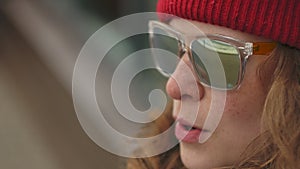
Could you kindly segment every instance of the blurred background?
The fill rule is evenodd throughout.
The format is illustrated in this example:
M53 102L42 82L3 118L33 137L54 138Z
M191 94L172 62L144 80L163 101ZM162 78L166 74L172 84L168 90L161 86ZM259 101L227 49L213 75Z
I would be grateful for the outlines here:
M76 59L85 41L97 30L102 26L111 21L125 15L140 12L155 11L156 0L143 1L139 0L0 0L0 7L0 169L107 169L124 168L124 159L105 151L91 141L81 128L75 113L72 100L72 73ZM128 42L130 47L122 50L135 50L145 47L140 45L147 41L144 36L138 40L134 38ZM110 64L114 64L118 59L112 57ZM144 80L146 76L140 76L136 79ZM143 87L139 87L147 94L148 90ZM149 71L147 75L151 75L155 72Z

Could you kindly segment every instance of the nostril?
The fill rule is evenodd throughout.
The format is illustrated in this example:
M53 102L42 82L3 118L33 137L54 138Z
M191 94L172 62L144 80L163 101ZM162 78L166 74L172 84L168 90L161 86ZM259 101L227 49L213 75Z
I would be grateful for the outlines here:
M185 79L184 84L186 86L182 86L182 90L180 90L180 88L178 84L174 78L172 77L170 77L166 85L166 91L167 93L172 99L177 100L187 99L187 98L195 100L201 100L204 96L204 88L201 84L197 83L196 86L190 84L188 80L189 79Z

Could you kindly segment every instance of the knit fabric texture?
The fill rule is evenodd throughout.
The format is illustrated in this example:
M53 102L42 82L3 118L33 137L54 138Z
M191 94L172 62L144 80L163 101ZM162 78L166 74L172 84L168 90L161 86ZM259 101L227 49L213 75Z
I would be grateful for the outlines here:
M300 48L299 27L300 29L300 0L158 0L157 7L157 12L171 14L183 18L227 27L236 30L238 30L252 34L265 37L293 47Z

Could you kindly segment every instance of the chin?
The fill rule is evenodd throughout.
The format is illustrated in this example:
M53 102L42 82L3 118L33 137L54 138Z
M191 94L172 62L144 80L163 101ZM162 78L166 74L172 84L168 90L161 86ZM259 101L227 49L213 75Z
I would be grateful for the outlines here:
M200 151L195 151L199 145L200 144L193 144L181 143L180 146L180 155L183 165L189 169L209 169L216 168L221 166L223 165L219 165L219 161L208 153L202 152L204 153L198 152Z
M189 149L191 145L189 144L181 143L180 150L180 155L183 165L189 169L210 169L214 166L211 166L211 164L212 160L208 160L203 158L199 154L195 152L190 149ZM209 164L210 163L210 166Z
M206 163L208 162L206 161L207 162L203 161L194 159L190 159L186 158L183 156L181 158L184 165L186 167L189 169L210 169L214 168L214 167Z

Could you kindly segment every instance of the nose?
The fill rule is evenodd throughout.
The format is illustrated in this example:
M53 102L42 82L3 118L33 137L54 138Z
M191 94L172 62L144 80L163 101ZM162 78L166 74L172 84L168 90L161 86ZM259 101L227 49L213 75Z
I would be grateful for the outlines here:
M182 58L178 64L175 71L169 79L166 85L166 90L169 96L176 100L180 100L184 98L188 98L193 100L198 101L203 98L204 94L204 86L201 85L197 80L196 74L193 70L192 65L187 54L184 54Z

